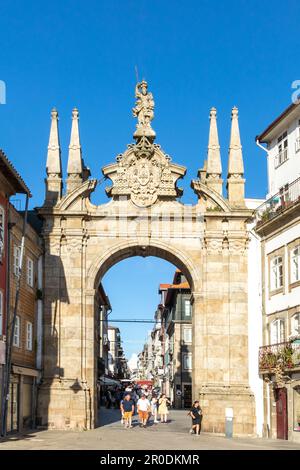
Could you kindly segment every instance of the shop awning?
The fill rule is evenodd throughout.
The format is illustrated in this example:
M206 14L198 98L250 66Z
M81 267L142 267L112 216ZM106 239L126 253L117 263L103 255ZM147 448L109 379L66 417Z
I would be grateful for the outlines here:
M99 381L100 383L100 385L116 385L114 386L120 385L120 381L112 378L111 377L101 376Z

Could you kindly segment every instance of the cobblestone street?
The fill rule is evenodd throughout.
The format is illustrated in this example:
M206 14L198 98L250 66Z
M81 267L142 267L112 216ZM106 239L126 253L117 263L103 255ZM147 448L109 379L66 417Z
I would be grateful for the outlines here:
M146 450L264 450L300 450L300 445L286 441L280 440L252 439L229 439L204 433L199 436L189 435L189 420L186 411L172 411L170 415L171 421L166 424L151 424L145 429L139 429L136 415L133 423L134 429L124 430L120 423L118 410L101 410L103 417L103 425L94 430L85 432L40 431L29 433L22 436L10 436L7 440L0 443L0 450L89 450L133 450L137 449Z

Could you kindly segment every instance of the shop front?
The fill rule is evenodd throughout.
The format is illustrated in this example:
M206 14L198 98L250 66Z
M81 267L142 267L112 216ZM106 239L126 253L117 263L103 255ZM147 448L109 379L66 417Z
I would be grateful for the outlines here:
M37 381L39 374L38 370L12 365L12 373L10 381L9 396L7 414L7 433L20 432L35 428L36 406Z

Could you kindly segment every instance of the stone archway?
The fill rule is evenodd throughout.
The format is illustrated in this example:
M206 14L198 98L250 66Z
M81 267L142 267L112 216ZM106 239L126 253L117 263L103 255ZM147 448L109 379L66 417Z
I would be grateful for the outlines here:
M192 259L188 258L187 254L181 251L173 245L171 249L168 244L159 240L153 240L147 245L140 244L137 240L129 240L115 243L113 247L109 248L105 253L98 255L92 263L87 274L87 284L85 292L85 304L93 307L89 309L91 316L94 311L94 322L97 317L97 312L95 308L95 296L97 288L103 277L112 267L122 261L131 257L146 257L151 256L162 259L171 263L182 271L190 284L192 293L197 289L200 290L200 271L199 266L195 265ZM97 416L97 406L96 397L94 397L94 415ZM96 367L97 364L95 359L94 366ZM95 385L93 389L95 394Z
M193 206L186 206L178 201L181 192L177 187L177 179L185 175L185 168L174 164L154 141L156 135L150 124L154 103L144 84L142 90L138 87L135 94L144 107L137 106L136 113L139 117L134 144L130 144L125 152L117 157L116 162L103 168L103 174L113 182L106 190L111 202L96 206L90 202L90 193L96 188L97 180L88 179L90 175L82 160L78 129L78 111L74 109L68 166L67 191L62 194L62 175L57 127L57 113L53 112L47 163L46 200L38 212L44 221L43 230L45 249L44 330L43 377L38 396L38 414L40 423L52 428L69 429L90 429L95 426L96 418L95 386L96 382L95 351L95 288L103 275L114 263L131 256L156 256L172 262L186 274L193 291L193 397L200 399L204 411L203 430L224 433L226 408L232 408L234 417L234 435L254 435L255 417L254 397L249 387L248 364L247 222L252 212L245 207L242 155L238 129L236 107L232 112L232 127L227 185L228 199L222 195L221 166L216 125L216 110L211 110L211 123L207 165L199 173L199 179L191 181L199 201Z

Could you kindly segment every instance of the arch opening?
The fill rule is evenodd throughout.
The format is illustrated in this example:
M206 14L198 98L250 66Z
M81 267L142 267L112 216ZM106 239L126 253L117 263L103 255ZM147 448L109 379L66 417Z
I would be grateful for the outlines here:
M193 294L195 287L195 277L197 281L197 272L195 267L186 255L176 248L165 246L167 245L146 245L134 243L130 245L126 244L115 246L106 251L102 256L98 256L89 270L88 277L91 289L96 292L100 285L106 289L105 282L105 276L111 268L124 261L135 257L144 258L153 257L167 262L171 264L174 270L172 276L168 279L161 278L159 282L169 282L171 286L175 281L174 272L180 272L185 280L181 281L189 284L186 289L181 288L180 294L181 298L181 305L191 304L191 294ZM160 383L159 389L167 392L171 398L175 407L180 409L187 407L185 400L192 400L192 369L187 369L185 372L181 370L185 357L192 365L193 347L193 342L189 340L190 344L182 348L182 340L184 333L184 326L189 327L190 332L189 334L192 338L192 332L193 314L189 313L190 317L187 321L185 326L181 316L174 329L172 341L180 335L180 339L175 349L174 360L176 365L174 373L174 379L176 376L176 383L170 382L168 386L164 371L164 378L156 383ZM97 403L97 425L101 425L101 417L100 406L103 406L103 401L97 397L95 399ZM114 322L114 315L108 320L113 329L118 327L122 328L123 323ZM113 297L109 292L109 300L112 301L111 306L114 311ZM95 314L97 317L98 311L96 297L95 298ZM156 324L156 328L161 330L164 320L161 319L160 328ZM153 319L156 318L156 312L153 310ZM176 390L181 392L182 396L176 394ZM102 398L103 392L98 390ZM177 315L183 315L180 310ZM173 309L169 312L173 316ZM158 301L156 306L162 304ZM94 365L97 367L97 360ZM119 286L115 287L120 290Z
M184 274L191 288L192 292L194 291L196 282L199 280L199 275L198 270L196 267L186 255L179 250L169 246L166 244L157 244L145 245L136 243L128 244L128 242L123 245L119 245L108 250L103 254L97 257L88 272L88 289L97 289L103 277L110 268L121 261L135 256L142 257L147 257L152 256L170 262Z

